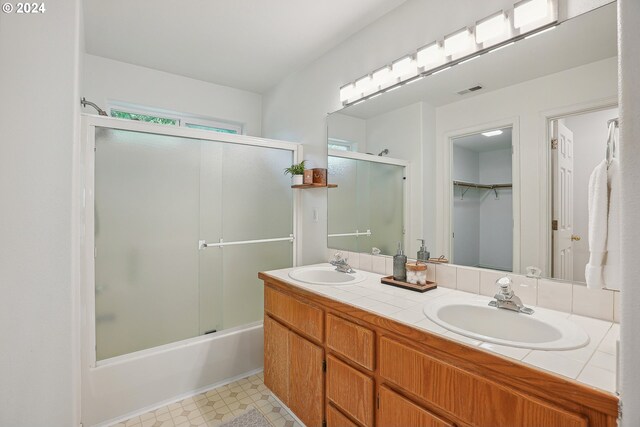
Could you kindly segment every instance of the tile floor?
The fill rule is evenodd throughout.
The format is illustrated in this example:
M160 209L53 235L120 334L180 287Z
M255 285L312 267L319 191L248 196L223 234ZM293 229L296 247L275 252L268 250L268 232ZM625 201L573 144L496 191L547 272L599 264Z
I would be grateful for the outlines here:
M218 426L251 409L255 408L260 411L273 427L302 427L291 416L274 398L272 394L263 383L263 374L260 373L214 389L207 392L168 405L122 422L112 425L119 427L192 427L209 427Z

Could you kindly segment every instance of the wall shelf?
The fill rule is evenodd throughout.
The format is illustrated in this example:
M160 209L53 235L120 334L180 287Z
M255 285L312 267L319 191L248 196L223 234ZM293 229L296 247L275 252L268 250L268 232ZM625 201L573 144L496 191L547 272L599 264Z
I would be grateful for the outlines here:
M303 184L301 185L292 185L291 188L298 189L319 188L337 188L337 184Z

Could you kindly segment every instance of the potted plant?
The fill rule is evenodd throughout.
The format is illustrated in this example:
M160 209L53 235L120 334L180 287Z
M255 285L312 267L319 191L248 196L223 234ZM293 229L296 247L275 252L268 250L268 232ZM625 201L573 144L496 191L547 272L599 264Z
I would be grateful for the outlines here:
M292 185L303 185L303 178L305 161L304 160L298 164L294 164L289 167L284 169L284 174L292 174Z

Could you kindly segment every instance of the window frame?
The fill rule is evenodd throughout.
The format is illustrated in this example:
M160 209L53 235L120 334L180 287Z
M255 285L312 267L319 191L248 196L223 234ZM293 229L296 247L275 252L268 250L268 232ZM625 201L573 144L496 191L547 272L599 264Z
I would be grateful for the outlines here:
M112 111L114 110L126 113L150 116L177 121L175 125L169 124L162 124L168 126L175 126L189 128L188 124L199 126L204 126L229 130L234 132L218 132L223 133L240 135L244 135L244 127L241 123L210 118L194 116L173 112L168 112L150 107L139 106L122 103L113 102L107 104L107 110L109 117L116 118L112 115ZM120 118L124 121L129 119ZM219 131L212 130L208 130L214 132Z

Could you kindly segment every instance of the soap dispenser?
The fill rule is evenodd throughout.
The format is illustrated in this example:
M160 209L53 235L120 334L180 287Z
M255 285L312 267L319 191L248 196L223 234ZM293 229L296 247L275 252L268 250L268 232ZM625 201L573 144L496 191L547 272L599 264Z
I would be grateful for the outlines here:
M400 281L406 281L406 266L407 258L403 251L401 241L398 245L398 249L397 254L393 258L393 279Z
M422 261L428 261L430 257L430 253L427 249L425 245L425 240L423 239L416 239L421 242L421 245L418 252L417 253L417 260Z

